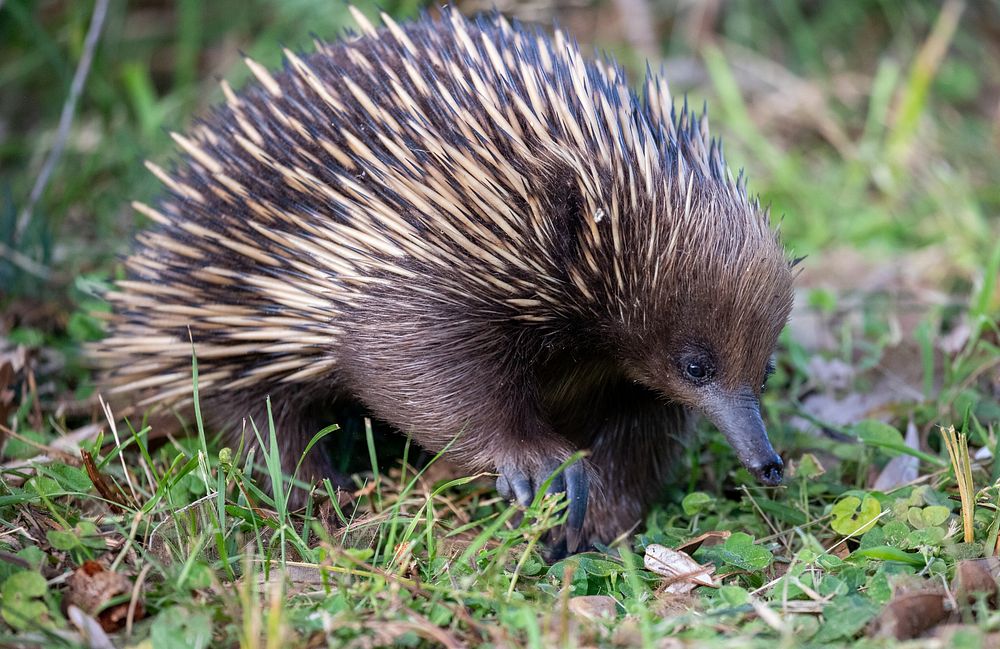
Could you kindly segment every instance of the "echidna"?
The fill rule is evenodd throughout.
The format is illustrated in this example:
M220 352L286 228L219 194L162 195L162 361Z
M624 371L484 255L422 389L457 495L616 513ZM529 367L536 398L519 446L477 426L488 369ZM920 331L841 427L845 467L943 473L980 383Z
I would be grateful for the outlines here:
M172 173L148 165L169 190L156 207L135 204L156 226L142 234L114 293L108 336L96 350L115 392L141 392L140 404L190 405L192 340L198 357L202 410L214 426L240 436L246 416L266 423L265 395L270 395L286 468L290 474L312 436L324 426L323 407L347 401L473 471L496 471L499 493L524 505L565 459L582 449L589 455L554 478L550 488L567 494L570 504L564 540L568 551L610 540L635 525L666 482L694 413L702 413L725 434L742 463L764 484L779 484L783 470L759 415L759 396L775 343L791 309L792 271L766 213L726 168L720 144L709 138L706 118L675 107L663 77L649 73L641 100L614 62L589 60L558 30L552 38L494 15L468 20L449 9L400 26L385 15L378 30L355 10L362 34L303 56L286 50L285 70L275 75L248 59L256 81L238 94L223 84L227 102L185 135L173 135L184 155ZM297 473L307 482L332 475L329 454L315 447Z

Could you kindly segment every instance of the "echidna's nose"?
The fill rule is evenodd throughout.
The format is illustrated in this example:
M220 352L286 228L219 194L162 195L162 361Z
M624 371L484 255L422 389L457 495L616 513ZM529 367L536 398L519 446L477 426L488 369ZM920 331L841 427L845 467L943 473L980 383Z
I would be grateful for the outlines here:
M767 486L777 486L781 484L783 477L783 462L776 454L769 463L757 466L749 467L751 474L761 483Z

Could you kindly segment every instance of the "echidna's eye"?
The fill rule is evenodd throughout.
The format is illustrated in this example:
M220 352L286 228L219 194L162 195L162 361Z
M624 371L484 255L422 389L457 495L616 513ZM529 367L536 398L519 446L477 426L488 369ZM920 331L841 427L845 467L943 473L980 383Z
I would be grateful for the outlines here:
M711 359L706 355L700 354L692 357L689 357L682 362L682 367L686 378L692 382L698 384L702 384L707 382L713 378L715 369Z
M690 362L686 368L686 372L689 377L696 380L701 380L707 377L707 370L704 365L698 362Z

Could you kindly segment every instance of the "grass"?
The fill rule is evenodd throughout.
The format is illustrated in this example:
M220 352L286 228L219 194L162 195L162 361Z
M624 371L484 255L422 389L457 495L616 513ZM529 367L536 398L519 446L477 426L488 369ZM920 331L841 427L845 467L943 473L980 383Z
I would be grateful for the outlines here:
M353 646L814 646L845 645L896 646L899 637L922 636L915 644L972 647L995 641L1000 622L991 567L1000 534L999 432L1000 314L998 48L988 37L998 15L991 6L956 2L761 3L734 0L709 23L712 5L653 4L650 30L677 91L710 106L714 131L725 136L730 165L748 169L752 187L780 215L787 245L804 255L795 316L785 333L764 406L768 429L790 467L782 488L761 489L736 462L723 438L707 428L645 524L622 544L548 565L541 550L545 532L564 516L560 501L540 498L524 512L499 501L487 476L457 476L438 458L420 466L408 444L401 460L387 459L369 426L358 437L364 461L352 498L337 494L331 484L304 512L290 510L277 456L248 457L219 445L198 417L189 437L165 438L139 417L122 422L98 406L80 345L101 335L99 290L122 272L116 260L140 222L127 203L154 198L159 188L141 160L170 160L169 136L221 97L213 78L246 81L240 50L273 67L282 44L309 47L308 30L330 38L350 22L345 6L321 1L111 4L63 152L19 239L16 225L55 139L59 117L84 47L94 4L8 0L0 5L0 435L0 643L19 646L98 646L107 632L116 646L197 647ZM581 39L638 64L640 48L610 2L553 12ZM678 593L686 583L646 569L644 551L652 544L688 550L720 586ZM251 479L255 462L278 487L274 498ZM384 3L394 16L413 15L416 2ZM247 422L259 438L275 435L272 421ZM587 616L601 604L611 606L611 618ZM72 436L92 421L91 435Z

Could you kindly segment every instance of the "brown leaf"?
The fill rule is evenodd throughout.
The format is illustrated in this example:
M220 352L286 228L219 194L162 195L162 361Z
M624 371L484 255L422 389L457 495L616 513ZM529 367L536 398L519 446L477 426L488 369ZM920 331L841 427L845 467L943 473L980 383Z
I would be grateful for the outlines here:
M904 640L916 638L941 622L949 615L945 605L946 599L943 590L912 592L896 596L886 606L881 613L870 625L869 636Z
M887 405L897 400L897 395L881 389L885 386L881 383L864 393L849 392L841 396L835 393L817 392L802 399L801 408L810 418L795 416L788 421L796 430L817 435L818 427L812 422L819 421L835 426L848 426L864 419L877 418Z
M360 499L375 493L377 484L375 480L368 481L364 486L352 493L353 498Z
M828 552L833 555L840 559L844 560L851 554L851 550L847 543L843 542L837 542L837 545ZM830 547L828 543L825 547Z
M264 570L257 575L255 580L258 590L263 593L268 592L268 588L285 588L286 595L290 596L323 589L325 583L322 566L313 564L298 564L290 562L283 567L273 562L266 578Z
M126 576L107 570L100 562L87 560L66 580L67 590L63 599L63 609L68 611L70 606L78 607L86 616L95 617L105 631L111 632L116 631L125 626L129 604L127 601L105 608L112 599L131 593L131 583ZM135 619L143 617L143 606L139 602L136 608Z
M607 596L596 595L592 596L578 596L570 598L568 605L570 612L580 617L592 620L614 620L617 616L617 604L614 598Z
M661 591L655 593L653 602L651 604L651 609L655 616L662 619L670 619L675 617L688 615L693 611L698 610L702 603L698 596L691 593L674 593Z
M716 531L710 531L691 539L680 545L676 549L689 555L691 555L701 547L710 547L721 544L732 535L730 530L718 530Z
M108 501L112 509L119 512L124 512L126 507L135 506L130 504L131 499L119 489L112 488L102 474L96 465L90 452L82 448L80 452L84 467L91 481L94 485L101 497Z
M716 570L713 565L703 566L687 554L655 543L647 546L644 558L644 564L647 569L667 578L668 584L665 591L673 593L688 593L698 585L713 587L717 587L710 575Z
M977 559L963 560L957 562L951 588L957 600L961 602L971 602L980 597L985 596L992 604L996 604L996 597L998 590L997 580L1000 575L1000 557L986 557Z

